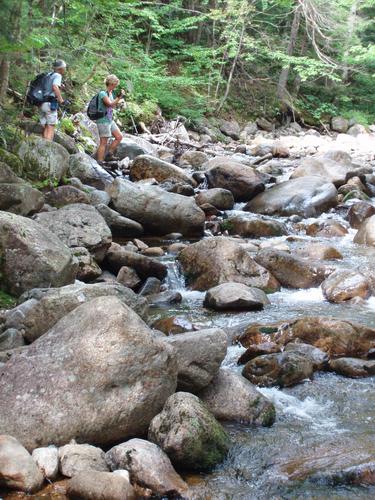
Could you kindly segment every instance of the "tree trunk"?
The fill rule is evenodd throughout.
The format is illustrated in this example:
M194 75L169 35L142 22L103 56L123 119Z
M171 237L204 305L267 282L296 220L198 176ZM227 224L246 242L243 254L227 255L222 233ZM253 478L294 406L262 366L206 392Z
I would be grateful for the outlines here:
M18 42L20 37L21 22L22 6L22 2L19 0L12 5L8 18L6 18L6 12L2 14L4 17L3 22L5 25L5 34L6 38L10 43L14 44ZM9 84L10 66L11 51L4 53L1 61L0 72L0 102L3 102L5 98Z
M343 80L345 83L348 82L349 74L349 66L346 61L345 61L349 54L350 45L352 40L353 35L356 23L357 17L358 0L354 0L354 1L351 7L347 23L347 35L344 53L344 63L345 65L343 71Z
M6 96L8 87L9 85L9 76L10 62L7 56L4 56L1 61L0 66L0 104L2 101L3 103Z

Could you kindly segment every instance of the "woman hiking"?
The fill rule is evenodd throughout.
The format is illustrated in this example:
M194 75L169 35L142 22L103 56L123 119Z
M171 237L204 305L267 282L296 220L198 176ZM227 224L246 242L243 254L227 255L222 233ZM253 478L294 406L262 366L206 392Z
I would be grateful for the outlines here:
M105 80L106 90L99 93L98 111L105 112L105 116L96 120L100 141L96 156L97 161L99 162L115 160L114 153L123 138L122 133L113 119L113 109L117 107L124 95L124 91L122 89L116 98L113 97L113 92L119 84L119 80L116 75L107 75ZM113 136L114 140L111 144L106 155L106 150L108 139Z

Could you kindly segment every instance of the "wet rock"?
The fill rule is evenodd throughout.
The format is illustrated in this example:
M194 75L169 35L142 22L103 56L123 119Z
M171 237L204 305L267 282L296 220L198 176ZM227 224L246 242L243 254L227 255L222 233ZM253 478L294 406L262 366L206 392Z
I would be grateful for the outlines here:
M132 483L136 483L151 490L154 494L164 496L182 495L187 492L188 486L177 473L173 467L170 460L163 450L153 443L142 439L132 439L110 449L106 454L106 460L111 470L125 469L129 472Z
M264 308L264 306L270 303L266 295L262 290L255 288L251 288L241 283L230 282L228 283L224 283L208 290L205 296L204 302L204 306L216 310L260 310Z
M7 328L6 330L0 333L0 351L12 349L26 345L22 333L18 330L14 328Z
M16 153L22 161L24 166L23 171L23 176L35 181L49 179L59 181L67 174L69 166L69 154L65 148L59 144L48 141L40 137L32 136L21 142Z
M187 175L185 171L177 166L154 157L149 155L140 155L134 160L130 168L130 179L133 181L138 181L145 179L153 178L162 183L168 179L175 179L180 182L194 185L195 183L189 175Z
M156 186L148 186L137 184L124 180L116 179L109 190L114 208L121 214L125 215L141 224L145 230L153 234L164 234L177 231L185 235L202 235L205 218L204 212L197 206L194 199L173 193L169 193Z
M190 245L177 255L188 283L194 290L207 290L222 283L231 282L242 283L248 286L262 289L267 292L277 290L279 285L276 279L263 267L256 263L242 247L238 242L228 238L218 237L214 238L208 238L199 242Z
M121 284L127 287L132 289L136 289L141 283L141 280L136 271L132 268L127 266L124 266L120 268L120 269L117 276L117 281Z
M194 332L182 333L178 335L169 337L165 339L168 343L172 345L176 351L178 370L178 389L184 391L196 393L209 385L212 380L217 373L226 354L227 350L227 337L224 331L218 328L212 328Z
M286 345L284 352L291 352L300 353L312 362L314 371L317 370L322 370L327 368L328 364L329 358L327 354L321 350L311 345L297 342L292 342Z
M181 182L180 182L176 179L170 179L160 184L159 183L159 187L168 192L173 193L174 193L185 196L194 196L195 192L193 187L192 186L192 185Z
M70 176L80 179L83 183L101 190L104 189L112 183L113 177L103 168L97 163L97 161L90 156L84 153L78 153L69 157L69 170Z
M347 228L342 224L336 221L332 220L326 220L328 221L314 223L307 226L306 229L306 234L309 236L319 237L326 238L337 237L341 237L345 236L348 232Z
M220 188L228 190L232 192L235 201L246 201L250 200L259 193L265 190L265 179L263 175L257 173L252 167L245 167L240 163L224 157L217 157L207 163L207 167L206 176L209 188Z
M256 255L255 259L258 264L265 268L284 286L294 288L301 288L306 289L319 286L324 281L328 273L328 269L320 264L314 264L297 256L291 255L289 253L269 248L262 250Z
M120 474L118 470L116 473L91 471L81 472L77 474L69 481L67 489L67 494L70 499L83 500L135 500L137 497L131 484L126 474Z
M175 466L183 470L200 471L209 470L223 460L229 448L229 438L225 431L206 407L196 396L185 392L178 392L169 397L161 413L156 416L151 422L148 435L149 440L159 445L167 454Z
M164 254L164 250L160 247L148 247L148 248L143 250L142 253L144 255L151 257L162 257Z
M92 470L104 472L108 471L108 467L105 458L105 453L100 448L86 444L77 444L69 444L59 448L59 469L61 474L66 477L72 477L81 472Z
M370 217L375 214L375 206L371 203L366 201L362 201L354 204L350 207L348 213L347 218L351 227L357 229L360 227L364 220Z
M75 187L70 185L63 185L55 188L45 195L45 199L48 204L54 207L60 208L63 206L71 204L79 203L90 204L90 198L86 193Z
M12 436L4 434L0 436L0 487L4 487L15 490L23 491L29 493L37 491L41 488L44 478L28 451Z
M169 246L167 250L169 254L170 253L173 254L177 254L187 247L187 245L183 243L181 243L177 242L179 243L174 243Z
M304 176L304 177L292 179L274 186L263 193L259 194L244 207L244 211L248 211L268 215L277 215L284 216L299 215L303 217L314 217L331 208L337 205L337 190L333 184L317 176Z
M371 284L364 275L356 271L345 269L340 269L331 274L322 284L322 290L325 297L328 301L337 303L346 301L356 297L367 299L371 294Z
M233 195L230 190L219 188L215 188L204 191L202 191L196 195L195 199L198 205L201 206L208 203L220 210L231 210L234 205L234 200Z
M26 448L31 449L51 443L61 445L73 438L81 442L104 445L145 433L151 420L161 409L167 398L175 391L177 379L177 369L174 355L169 345L156 337L143 321L127 306L115 297L100 297L82 305L62 318L56 325L30 346L23 353L13 357L7 362L0 379L0 432L14 435Z
M271 237L280 236L288 234L285 224L273 219L260 217L237 216L233 217L230 217L224 221L224 226L227 226L230 234L237 234L244 237L258 238L265 237Z
M7 311L5 318L5 324L7 328L13 328L24 331L25 338L29 342L33 342L54 325L63 317L82 304L95 298L111 296L117 297L119 300L133 309L139 314L145 316L148 307L146 299L138 296L133 292L118 283L108 283L86 284L78 282L63 287L55 288L33 289L26 293L20 298L23 302L12 310Z
M286 387L296 385L304 380L312 377L313 373L313 365L309 358L297 352L291 351L260 356L248 362L243 369L242 375L254 384L265 387L275 386Z
M190 166L195 169L199 169L204 163L208 161L208 157L207 154L201 151L186 151L186 152L182 154L179 161L179 165L182 167L186 166Z
M45 478L52 480L56 479L59 471L59 453L58 449L54 446L47 446L49 447L38 448L34 449L32 453L32 457L35 462Z
M78 266L69 249L50 231L37 222L24 217L0 211L0 253L2 257L0 264L0 270L2 277L2 287L12 295L19 295L26 290L36 287L61 286L71 283L75 278Z
M117 243L112 243L107 253L105 263L111 271L118 273L123 266L131 267L135 270L141 279L146 279L149 277L155 277L161 280L165 278L167 274L167 269L166 265L153 258L129 251Z
M343 257L341 253L334 247L318 242L310 242L303 245L298 245L297 247L293 248L293 252L298 256L309 259L313 261L322 260L329 260L342 259Z
M375 214L370 217L365 219L360 226L357 233L354 238L354 243L362 244L370 246L375 246Z
M375 329L348 320L319 316L307 316L299 319L277 323L259 325L251 325L240 338L241 344L245 347L255 344L271 341L275 342L279 345L283 346L293 341L297 341L315 346L327 353L330 358L346 356L355 357L366 357L368 352L375 347Z
M265 343L256 344L248 346L246 350L240 357L238 360L238 365L246 364L249 361L259 356L276 353L281 351L281 347L273 342L263 342Z
M180 303L182 300L182 296L179 292L173 291L166 291L156 294L149 295L148 299L151 306L154 307L164 307L169 305L172 304Z
M329 362L330 369L341 375L352 378L365 377L375 375L375 360L364 360L356 358L350 358L342 357L344 358L334 359Z
M159 293L160 291L161 286L161 282L158 278L152 277L147 278L147 279L139 292L139 296L147 296Z
M110 228L114 236L123 237L141 236L143 233L143 228L141 224L132 220L122 216L114 210L103 204L98 204L96 208L104 218L107 224Z
M273 404L257 390L255 386L246 379L230 370L220 369L218 373L208 387L199 393L199 397L218 420L237 422L255 425L269 426L274 423L276 412Z
M182 316L168 316L155 321L152 325L152 329L153 328L160 331L166 335L174 335L194 331L195 329L190 321L186 318Z
M331 129L334 131L341 133L345 133L348 131L349 127L349 121L346 119L340 116L336 117L331 118Z

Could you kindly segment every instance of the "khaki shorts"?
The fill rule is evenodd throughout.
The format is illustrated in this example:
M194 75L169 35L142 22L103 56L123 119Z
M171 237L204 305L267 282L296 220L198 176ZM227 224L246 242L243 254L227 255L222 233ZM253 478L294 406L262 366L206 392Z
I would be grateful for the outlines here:
M58 121L58 115L57 110L53 111L51 111L51 103L49 102L45 102L41 105L40 110L40 122L43 126L48 125L56 125Z
M105 123L97 123L98 132L100 137L106 138L107 137L112 137L114 131L115 132L120 130L114 121L111 122Z

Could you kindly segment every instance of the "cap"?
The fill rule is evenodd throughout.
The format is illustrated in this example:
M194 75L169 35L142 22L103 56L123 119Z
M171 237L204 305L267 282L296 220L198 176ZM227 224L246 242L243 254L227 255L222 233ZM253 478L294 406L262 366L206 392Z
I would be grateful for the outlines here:
M53 68L56 69L66 68L66 64L64 60L58 59L56 60L55 60L53 64Z

